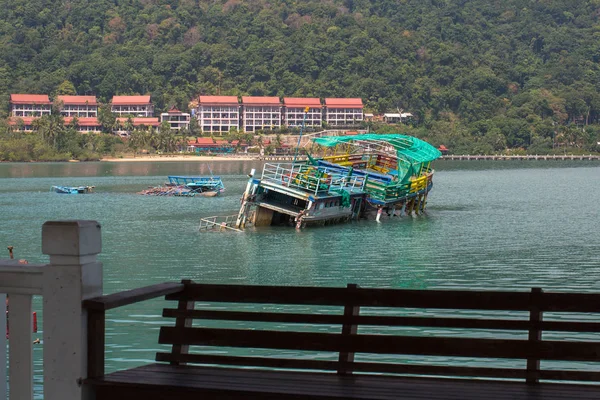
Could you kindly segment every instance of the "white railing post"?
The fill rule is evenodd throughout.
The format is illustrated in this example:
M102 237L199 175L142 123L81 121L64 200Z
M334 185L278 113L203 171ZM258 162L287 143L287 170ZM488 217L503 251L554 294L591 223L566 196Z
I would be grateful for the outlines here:
M32 317L32 296L29 294L11 294L8 316L11 332L9 352L9 364L10 376L9 380L10 390L10 399L26 400L33 399L33 355L32 332L33 328Z
M42 252L50 256L50 263L44 272L43 285L44 319L44 399L49 400L79 400L87 396L82 390L81 382L87 375L87 314L82 308L82 301L89 298L102 295L102 265L96 259L101 250L101 231L99 223L92 221L49 221L42 226Z
M6 294L0 294L0 302L1 306L0 319L0 399L7 399L7 387L6 383L7 377L6 363L7 361L7 355L6 348L7 350L6 331L6 310L5 306L6 302Z

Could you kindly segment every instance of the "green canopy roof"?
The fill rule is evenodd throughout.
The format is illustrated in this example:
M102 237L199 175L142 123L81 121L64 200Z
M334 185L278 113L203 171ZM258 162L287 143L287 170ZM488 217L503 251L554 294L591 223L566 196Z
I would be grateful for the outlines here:
M426 142L414 137L400 134L380 134L370 133L368 134L341 136L326 136L312 139L317 144L327 147L332 147L342 143L349 143L361 147L372 146L383 152L388 152L391 145L396 151L396 156L400 159L404 159L414 163L423 163L433 161L441 156L441 152L433 146Z

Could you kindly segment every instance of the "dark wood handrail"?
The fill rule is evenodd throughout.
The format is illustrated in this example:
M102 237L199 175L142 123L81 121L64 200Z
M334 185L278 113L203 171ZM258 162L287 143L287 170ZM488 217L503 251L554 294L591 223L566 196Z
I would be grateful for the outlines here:
M179 292L183 290L185 284L174 282L166 282L144 287L97 297L89 299L83 301L83 308L90 310L100 310L104 311L143 301Z
M104 376L105 364L105 311L162 296L179 292L184 289L184 284L175 282L166 282L140 288L96 297L82 301L82 307L88 311L87 336L88 366L88 378Z

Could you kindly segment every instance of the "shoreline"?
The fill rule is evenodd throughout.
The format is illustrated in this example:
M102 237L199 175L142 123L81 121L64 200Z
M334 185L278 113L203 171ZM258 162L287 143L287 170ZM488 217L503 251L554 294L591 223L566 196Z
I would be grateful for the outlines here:
M98 160L101 162L150 162L159 161L163 162L174 161L196 161L200 162L215 161L219 162L222 161L260 161L260 157L246 156L206 156L184 155L178 155L174 156L166 155L145 155L141 156L117 158L113 157L105 157Z

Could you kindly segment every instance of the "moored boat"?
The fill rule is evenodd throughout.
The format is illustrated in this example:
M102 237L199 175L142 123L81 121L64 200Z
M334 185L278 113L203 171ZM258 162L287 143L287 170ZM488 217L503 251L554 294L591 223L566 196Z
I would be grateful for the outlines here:
M225 188L222 179L218 176L168 176L168 186L184 186L194 193L215 193L216 196L225 190Z
M165 196L196 197L196 196L213 197L217 196L225 190L225 188L221 178L213 176L168 176L168 180L163 186L151 187L140 192L138 194L148 195Z
M399 134L374 134L318 137L312 140L325 149L344 149L343 153L319 158L309 157L307 162L265 164L260 177L252 176L244 193L236 227L244 227L247 223L255 226L288 225L299 228L309 225L322 225L362 218L374 218L379 222L382 215L397 216L420 214L425 210L428 194L433 185L432 179L434 172L431 163L442 154L436 148L418 138Z
M51 191L61 194L83 194L92 193L95 186L52 186Z

